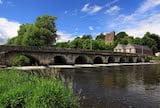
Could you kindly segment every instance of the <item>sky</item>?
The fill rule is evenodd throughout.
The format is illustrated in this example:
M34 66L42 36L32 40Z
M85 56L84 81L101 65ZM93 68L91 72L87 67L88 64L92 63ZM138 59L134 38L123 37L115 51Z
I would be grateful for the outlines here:
M142 37L147 32L155 33L160 35L160 0L0 0L0 44L5 43L8 39L13 37L17 35L17 31L20 25L26 23L34 23L37 17L37 16L41 16L46 14L57 17L56 23L57 33L61 36L58 40L59 42L71 40L78 36L81 36L85 34L90 34L95 38L98 34L102 33L106 33L114 31L117 33L121 31L125 31L127 33L131 36L138 37Z

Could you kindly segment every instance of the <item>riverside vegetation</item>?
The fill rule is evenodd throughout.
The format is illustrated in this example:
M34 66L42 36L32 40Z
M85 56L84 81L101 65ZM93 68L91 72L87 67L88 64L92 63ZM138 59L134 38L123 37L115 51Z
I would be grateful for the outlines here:
M1 81L0 88L0 108L78 108L79 106L78 100L77 96L74 95L72 89L68 86L63 83L64 82L59 80L55 77L50 77L45 75L41 75L33 73L29 73L23 72L19 70L12 69L10 70L0 70L0 83Z

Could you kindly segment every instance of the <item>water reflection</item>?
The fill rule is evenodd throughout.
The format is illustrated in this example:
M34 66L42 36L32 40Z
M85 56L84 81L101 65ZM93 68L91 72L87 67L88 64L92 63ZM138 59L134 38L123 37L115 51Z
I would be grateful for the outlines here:
M82 91L80 95L81 97L81 107L84 108L159 108L160 106L160 65L143 65L139 66L123 66L111 67L89 68L67 69L62 69L61 71L61 75L63 75L65 79L71 79L71 80L73 84L73 88L75 93L78 93L81 88L83 90Z

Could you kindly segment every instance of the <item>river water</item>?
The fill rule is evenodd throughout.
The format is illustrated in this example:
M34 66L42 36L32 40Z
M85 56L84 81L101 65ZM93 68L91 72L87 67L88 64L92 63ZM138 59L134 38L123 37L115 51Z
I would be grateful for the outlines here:
M86 68L66 69L62 69L60 70L64 77L71 80L75 94L79 94L80 96L81 107L84 108L160 108L160 66L159 64L155 64L154 65L150 65L128 66L120 66L106 67Z

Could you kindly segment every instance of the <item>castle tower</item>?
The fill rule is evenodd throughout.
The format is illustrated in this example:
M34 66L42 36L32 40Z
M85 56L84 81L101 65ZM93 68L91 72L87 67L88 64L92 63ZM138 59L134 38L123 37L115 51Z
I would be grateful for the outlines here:
M109 33L106 34L105 39L105 43L106 45L111 44L114 40L115 34L114 30L113 32Z

